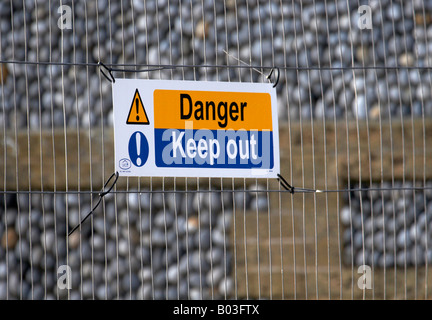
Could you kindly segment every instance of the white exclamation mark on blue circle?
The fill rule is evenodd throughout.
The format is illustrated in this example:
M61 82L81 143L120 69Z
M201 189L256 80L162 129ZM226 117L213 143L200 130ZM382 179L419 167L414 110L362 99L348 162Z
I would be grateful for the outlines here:
M137 157L136 162L137 166L141 166L142 161L141 158L141 149L140 151L141 143L141 136L142 135L138 134L136 136L136 143Z
M139 167L143 166L146 162L148 158L149 154L149 145L147 140L145 136L142 132L136 131L131 136L129 140L128 146L128 150L130 159L135 166Z

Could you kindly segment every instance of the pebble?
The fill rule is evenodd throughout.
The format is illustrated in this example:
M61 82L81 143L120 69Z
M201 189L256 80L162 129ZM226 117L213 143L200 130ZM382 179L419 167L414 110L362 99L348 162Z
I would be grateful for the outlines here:
M234 282L231 278L226 278L219 283L219 294L223 297L229 296L233 290Z
M191 217L187 220L187 228L188 232L192 233L198 230L199 221L197 217L195 216Z
M342 208L340 212L340 216L341 222L345 225L349 225L351 220L351 211L349 207L346 206Z
M254 210L263 210L267 209L268 205L268 201L266 197L260 196L258 197L255 198L257 199L252 199L251 202L251 209Z
M197 234L200 248L202 249L200 250L208 250L210 247L211 241L211 237L210 230L206 229L202 229L200 233Z
M15 222L17 218L17 216L21 216L25 217L25 214L22 213L18 214L18 211L14 209L8 209L6 212L6 224L7 226L11 226L11 225L15 224ZM28 216L27 218L27 226L28 224Z
M153 222L156 228L157 227L163 229L166 227L167 228L171 228L171 227L173 224L174 220L174 216L172 212L168 211L159 211L155 216Z
M55 243L56 239L54 230L52 229L50 229L45 232L41 233L41 237L40 242L46 250L52 252L54 251Z
M225 245L227 240L225 239L223 231L218 229L215 229L213 232L212 236L212 240L214 244L219 245L223 247Z
M354 99L353 106L353 112L358 118L359 119L365 119L366 117L367 110L366 99L364 95L358 95L357 98Z
M20 233L24 234L28 231L29 227L29 222L28 215L20 213L17 217L16 216L17 221L15 224L15 230L17 234L21 234Z
M15 246L18 240L18 236L13 228L9 228L8 227L7 232L4 233L1 240L2 247L6 249L13 249Z
M129 252L129 245L127 239L121 238L123 239L119 239L118 248L119 255L124 257L128 256Z
M223 268L217 267L209 271L206 276L207 285L211 286L210 287L216 283L216 284L220 282L224 276L224 272Z
M231 228L233 216L232 218L232 212L225 210L222 214L217 217L217 222L216 227L222 230L228 231Z
M142 300L148 300L152 299L152 288L150 284L144 284L137 290L138 294L137 295L137 299Z
M371 109L369 112L369 117L373 120L378 120L380 116L380 112L382 112L382 111L379 104L375 104Z
M80 237L80 233L79 232L75 232L69 237L68 241L69 239L68 243L70 248L74 249L78 248L79 245L81 241ZM44 240L43 238L42 240Z
M202 19L197 22L195 29L195 37L199 39L205 40L208 36L209 32L209 27L210 27L208 22Z
M137 210L139 206L141 200L139 194L135 192L132 192L127 195L129 207L132 210Z
M4 279L3 280L7 277L8 270L7 272L7 267L6 262L1 262L0 265L0 279Z

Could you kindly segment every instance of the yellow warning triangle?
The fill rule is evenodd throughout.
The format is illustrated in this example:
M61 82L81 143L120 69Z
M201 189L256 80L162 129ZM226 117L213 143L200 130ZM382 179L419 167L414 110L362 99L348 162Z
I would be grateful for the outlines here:
M132 101L129 113L127 119L126 123L129 124L139 124L146 125L150 124L149 120L146 113L145 109L138 91L138 89L136 89L133 100Z

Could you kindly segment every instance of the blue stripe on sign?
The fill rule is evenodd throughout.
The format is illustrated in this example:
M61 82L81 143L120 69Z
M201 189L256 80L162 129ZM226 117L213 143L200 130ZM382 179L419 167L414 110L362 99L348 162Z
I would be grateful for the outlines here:
M274 165L273 152L273 131L219 130L212 130L202 129L198 130L172 129L155 129L155 158L157 167L211 168L218 168L225 169L229 168L244 169L272 169Z

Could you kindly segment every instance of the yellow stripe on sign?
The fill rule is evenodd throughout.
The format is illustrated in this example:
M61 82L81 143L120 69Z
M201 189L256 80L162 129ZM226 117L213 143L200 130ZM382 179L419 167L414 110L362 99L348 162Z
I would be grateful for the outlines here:
M154 91L154 124L155 128L162 129L172 128L177 129L184 129L186 121L193 121L193 128L215 130L221 129L226 130L230 129L237 130L241 129L248 130L272 130L271 97L269 93L243 92L196 91L180 90L166 90L158 89Z

